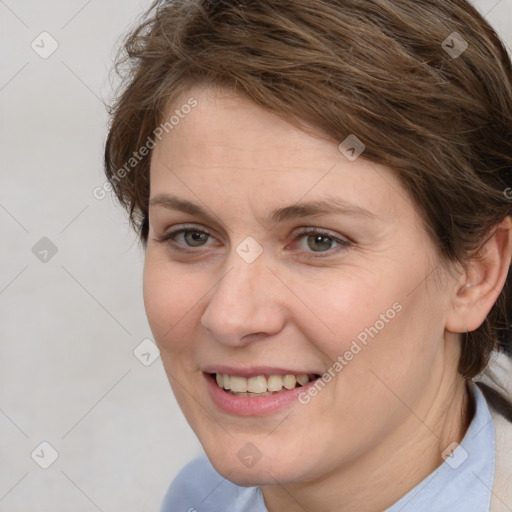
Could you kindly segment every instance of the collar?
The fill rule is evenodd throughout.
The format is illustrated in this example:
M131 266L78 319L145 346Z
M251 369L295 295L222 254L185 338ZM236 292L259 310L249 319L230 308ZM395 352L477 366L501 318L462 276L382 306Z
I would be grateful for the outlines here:
M450 450L443 452L444 463L385 512L444 512L448 510L452 512L489 512L495 472L495 433L494 426L489 408L483 394L474 382L468 380L468 389L475 405L475 414L465 435L460 445L454 443L455 450L449 455Z

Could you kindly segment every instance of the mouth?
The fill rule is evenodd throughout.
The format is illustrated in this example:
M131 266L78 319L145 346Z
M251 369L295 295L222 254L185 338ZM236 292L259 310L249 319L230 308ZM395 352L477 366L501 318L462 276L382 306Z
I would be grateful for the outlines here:
M210 379L214 380L217 386L224 391L234 396L255 398L271 396L282 393L305 386L309 383L321 377L316 374L283 374L257 375L249 377L219 373L208 373Z
M221 412L236 416L263 416L279 412L288 407L292 407L300 402L300 396L312 386L316 385L321 376L320 374L304 371L265 366L241 367L233 367L222 365L212 365L201 369L202 370L209 396L214 406Z

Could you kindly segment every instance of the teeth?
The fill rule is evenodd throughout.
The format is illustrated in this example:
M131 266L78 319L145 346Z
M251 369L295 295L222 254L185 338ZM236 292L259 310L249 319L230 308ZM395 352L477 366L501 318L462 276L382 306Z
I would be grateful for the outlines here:
M289 375L291 374L284 376L283 383L284 387L289 390L295 388L297 381L296 377L293 375Z
M267 382L267 387L268 391L280 391L282 388L283 384L283 380L281 376L277 375L273 375L268 377Z
M247 379L247 391L253 393L263 393L267 391L267 379L263 376L250 377L252 378Z
M230 376L230 387L231 391L236 392L243 393L247 392L247 379L243 377L235 376Z
M255 395L255 393L248 392L246 393L236 393L237 396L246 397L254 397ZM270 392L266 392L262 393L258 393L257 395L258 397L269 396L273 394Z
M305 374L301 374L296 376L291 374L285 375L271 375L267 377L263 375L247 378L224 374L216 374L216 380L219 387L241 396L254 396L255 393L261 396L267 396L275 392L279 392L284 388L288 390L294 389L297 385L304 386L311 380L309 376Z
M297 382L302 386L303 386L308 383L310 379L309 379L308 375L300 375L298 376L297 377Z

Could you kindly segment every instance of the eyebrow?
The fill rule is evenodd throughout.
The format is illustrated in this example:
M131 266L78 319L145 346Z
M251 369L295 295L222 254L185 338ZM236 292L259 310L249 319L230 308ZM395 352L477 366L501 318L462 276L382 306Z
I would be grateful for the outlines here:
M368 210L360 206L348 202L340 198L330 196L324 199L307 202L300 202L296 204L272 210L267 219L272 223L277 223L293 219L322 215L335 214L339 214L352 217L359 217L371 220L376 220L377 216ZM180 211L191 215L213 220L215 216L211 214L203 207L196 203L167 194L158 194L151 199L149 203L149 207L160 206L170 210Z

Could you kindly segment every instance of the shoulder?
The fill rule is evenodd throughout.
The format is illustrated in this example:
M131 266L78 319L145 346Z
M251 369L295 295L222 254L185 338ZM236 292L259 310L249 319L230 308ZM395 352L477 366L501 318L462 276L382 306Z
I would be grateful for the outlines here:
M201 484L220 483L223 479L212 467L205 455L201 455L196 458L183 467L174 480L170 487L169 491L178 490L181 492L194 492Z
M213 489L222 483L223 478L214 470L205 456L201 455L187 464L178 474L170 486L166 494L162 505L161 512L170 512L176 510L181 510L184 512L192 512L194 508L199 506L202 491Z
M500 407L501 403L497 401L493 404L489 403L489 407L494 424L496 449L495 454L496 459L495 476L490 512L510 512L512 508L512 422L507 419L506 408ZM486 372L481 376L480 381L497 391L512 403L512 359L503 353L494 352Z
M205 455L201 455L186 465L175 478L165 495L160 512L217 512L221 510L225 512L233 512L241 510L249 512L266 512L259 488L247 488L238 486L229 481L216 472Z
M512 508L512 424L505 418L495 410L491 409L496 437L496 460L495 477L491 507L491 512L509 512Z

